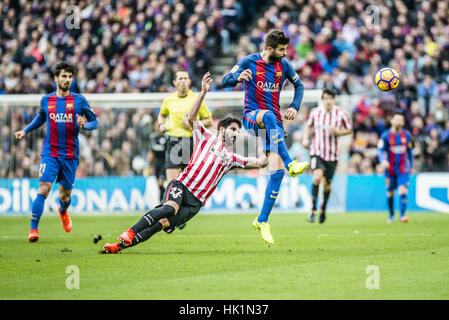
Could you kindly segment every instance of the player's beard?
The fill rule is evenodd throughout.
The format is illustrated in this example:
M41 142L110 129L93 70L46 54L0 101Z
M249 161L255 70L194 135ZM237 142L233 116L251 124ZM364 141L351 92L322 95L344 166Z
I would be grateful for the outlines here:
M232 136L225 134L225 145L228 147L233 147L234 144L236 140L236 137L234 136Z
M283 56L280 56L280 57L273 54L268 57L270 62L281 62L283 58Z
M63 82L59 82L58 85L59 89L64 92L68 91L70 87L70 82L65 83Z

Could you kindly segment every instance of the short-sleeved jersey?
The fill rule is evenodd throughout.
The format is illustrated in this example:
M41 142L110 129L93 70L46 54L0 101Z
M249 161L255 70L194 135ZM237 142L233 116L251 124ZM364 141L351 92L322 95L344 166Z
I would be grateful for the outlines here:
M248 56L240 61L231 71L231 74L235 72L240 73L246 69L250 69L252 74L252 79L248 81L244 81L245 100L244 101L245 106L243 114L257 109L270 110L275 114L278 122L282 124L282 117L280 111L280 94L284 82L287 78L294 84L301 81L290 63L285 58L278 62L267 64L262 58L260 53L256 53Z
M79 159L79 147L78 134L80 128L77 123L77 116L85 116L88 122L94 121L98 118L83 95L70 92L68 96L61 98L56 96L56 91L44 96L41 100L40 116L47 121L47 128L42 147L41 156L49 156L62 159Z
M204 204L209 197L210 197L225 174L233 168L245 168L248 162L248 158L234 153L230 150L219 140L217 136L205 128L200 121L192 132L194 143L194 149L189 164L175 179L184 184L189 191L199 200Z
M381 138L378 143L379 152L387 152L387 159L389 163L389 168L386 173L390 176L394 176L402 174L409 174L411 165L407 153L410 152L413 147L413 143L411 133L404 129L397 133L392 132L390 128L381 135Z
M334 106L331 112L327 112L323 106L318 106L310 111L306 126L314 126L314 137L310 146L310 156L318 156L326 161L338 161L338 137L330 133L331 128L339 130L352 128L352 124L351 119L347 112L342 108L338 106Z
M187 95L181 98L178 96L178 92L175 92L166 97L163 101L160 112L163 115L169 117L168 121L167 132L168 136L185 137L192 137L190 130L186 130L183 126L182 123L188 113L193 105L198 95L189 90ZM198 117L207 118L211 116L211 114L206 105L204 101L203 101L200 107Z

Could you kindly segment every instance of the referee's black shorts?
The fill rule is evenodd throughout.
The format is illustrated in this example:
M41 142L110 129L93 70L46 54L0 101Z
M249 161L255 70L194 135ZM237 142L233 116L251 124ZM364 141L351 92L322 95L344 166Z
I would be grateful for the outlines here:
M312 156L311 159L311 167L312 171L318 169L322 169L325 177L328 183L331 183L332 180L337 166L337 161L327 161L318 156Z
M167 143L165 158L166 169L172 169L174 168L183 170L188 164L190 160L193 150L194 143L192 137L183 137L169 136L169 139Z
M196 198L182 183L176 180L172 180L167 186L164 195L162 203L164 203L170 200L175 202L178 204L179 208L178 212L173 216L168 218L171 227L175 227L180 225L186 222L195 216L200 210L202 206L201 201Z

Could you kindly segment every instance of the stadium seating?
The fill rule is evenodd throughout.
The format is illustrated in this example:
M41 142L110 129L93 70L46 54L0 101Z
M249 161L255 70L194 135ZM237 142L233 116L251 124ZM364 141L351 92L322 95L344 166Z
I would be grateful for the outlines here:
M262 49L264 35L273 28L284 30L291 40L288 50L288 57L308 89L328 87L335 89L339 95L359 94L367 111L378 100L386 124L393 108L403 108L408 116L407 128L414 134L419 145L415 154L417 169L422 171L448 168L449 96L449 43L448 2L443 0L421 1L381 1L379 24L367 24L370 1L323 1L291 0L257 1L253 0L151 1L134 0L120 1L100 0L95 7L82 0L72 11L66 12L65 1L5 1L0 2L0 94L29 93L46 94L54 89L50 68L59 60L67 60L80 67L72 89L81 93L134 92L166 92L172 90L173 71L179 67L187 69L192 76L193 84L197 89L202 74L213 67L217 57L226 62L231 56L236 61L249 53ZM79 169L79 175L130 175L143 173L132 168L134 158L151 159L148 135L152 132L153 111L132 113L118 110L106 110L99 120L120 121L117 128L100 128L101 135L120 137L119 143L110 147L100 145L101 137L89 132L81 142L86 153ZM33 133L26 142L14 143L13 133L31 120L38 110L31 108L24 112L14 109L0 115L1 132L0 177L36 176L41 135ZM385 66L393 67L400 72L402 84L395 93L380 93L370 81L378 69ZM378 173L377 160L373 152L365 152L369 147L356 148L353 144L349 156L351 173ZM356 121L360 116L360 102L345 107L353 111L354 129L354 141L362 139L375 131L372 116L363 122ZM435 138L437 147L447 155L440 166L434 167L432 142ZM287 126L291 138L302 128L303 115ZM126 158L125 165L119 166L120 171L115 171L111 163ZM140 138L131 147L123 142L136 136ZM80 15L79 28L71 17L76 13ZM413 114L412 105L417 102L420 111ZM429 134L433 128L437 128L438 136ZM414 127L420 121L424 124L423 128ZM375 140L360 145L375 145ZM357 132L366 132L357 139ZM20 153L27 157L16 157Z

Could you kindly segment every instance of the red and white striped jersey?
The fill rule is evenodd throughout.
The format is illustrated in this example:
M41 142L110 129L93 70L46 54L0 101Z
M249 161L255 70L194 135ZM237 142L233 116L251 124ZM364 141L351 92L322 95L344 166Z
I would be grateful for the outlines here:
M310 111L307 123L307 126L314 126L314 137L310 146L310 156L318 156L326 161L338 161L338 137L330 133L330 129L333 128L339 130L343 128L348 129L352 128L352 122L347 112L343 108L336 106L333 107L331 112L326 112L324 106L318 106Z
M234 153L230 150L219 140L217 136L205 128L201 122L199 121L195 129L192 130L192 134L194 143L194 149L189 163L182 173L177 175L175 179L184 184L191 193L204 204L209 197L210 197L225 174L233 168L245 168L248 162L248 158Z

